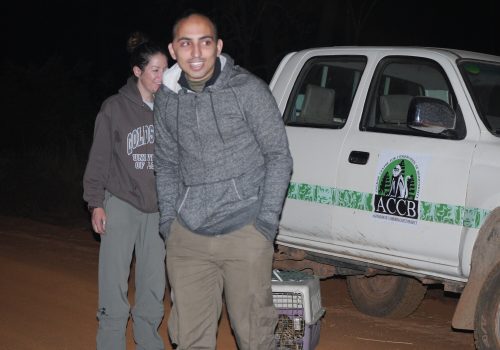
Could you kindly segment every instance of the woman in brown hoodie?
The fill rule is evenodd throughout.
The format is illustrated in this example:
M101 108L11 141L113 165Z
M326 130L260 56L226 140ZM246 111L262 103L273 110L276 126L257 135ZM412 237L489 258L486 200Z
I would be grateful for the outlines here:
M104 102L96 119L94 137L84 178L84 196L92 216L92 227L101 237L99 264L99 305L98 310L99 328L97 334L97 349L125 350L125 332L130 312L130 306L127 299L131 259L135 250L136 263L135 284L136 289L135 304L132 311L134 337L138 349L165 349L157 330L163 317L163 299L165 287L165 245L158 231L158 210L153 161L154 144L153 107L154 95L161 85L163 72L167 67L167 57L163 48L147 40L141 33L135 33L128 39L128 50L130 54L130 64L133 74L117 94L110 97Z

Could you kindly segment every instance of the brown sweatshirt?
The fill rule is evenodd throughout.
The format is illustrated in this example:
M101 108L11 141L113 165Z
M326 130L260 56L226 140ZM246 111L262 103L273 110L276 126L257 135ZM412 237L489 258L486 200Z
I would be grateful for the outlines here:
M153 161L154 147L153 111L143 102L137 86L135 77L130 77L125 85L120 89L118 94L112 96L105 100L96 118L93 142L83 180L84 193L83 197L90 207L103 207L104 195L106 190L115 196L127 202L142 212L152 213L158 211Z

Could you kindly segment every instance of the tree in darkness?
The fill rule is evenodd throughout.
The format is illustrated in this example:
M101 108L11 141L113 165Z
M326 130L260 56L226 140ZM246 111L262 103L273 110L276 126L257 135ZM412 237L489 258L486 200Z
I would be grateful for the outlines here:
M390 187L390 182L391 180L388 172L386 171L384 174L384 175L381 182L380 183L379 191L378 191L380 195L387 195L389 191Z

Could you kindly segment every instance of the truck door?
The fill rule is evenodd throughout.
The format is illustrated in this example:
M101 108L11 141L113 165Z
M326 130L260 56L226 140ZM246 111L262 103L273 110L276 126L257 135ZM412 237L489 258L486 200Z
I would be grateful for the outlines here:
M367 61L366 56L320 56L308 60L303 66L294 84L284 112L284 117L292 155L295 163L288 197L283 210L280 231L284 240L306 239L310 242L331 242L333 215L333 204L335 197L336 170L341 148L346 136L348 119L355 94Z
M340 155L337 185L339 189L353 191L360 196L370 196L370 206L364 210L357 210L336 206L334 210L335 227L334 234L344 238L344 247L358 252L361 259L365 258L403 269L409 267L449 275L458 275L458 255L464 219L464 209L468 176L475 143L467 133L462 111L452 85L442 66L434 59L403 56L388 56L379 61L359 123L359 128L352 128ZM407 117L410 104L414 96L428 96L445 101L457 114L455 129L436 134L426 133L407 127Z

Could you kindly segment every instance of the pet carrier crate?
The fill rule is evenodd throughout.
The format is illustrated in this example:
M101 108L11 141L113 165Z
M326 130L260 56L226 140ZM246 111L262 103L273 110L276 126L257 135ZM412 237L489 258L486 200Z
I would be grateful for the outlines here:
M273 270L272 286L273 302L279 316L275 333L276 349L281 350L313 350L319 342L320 328L320 320L324 313L324 309L321 304L319 280L317 277L302 272L292 271L283 271Z

